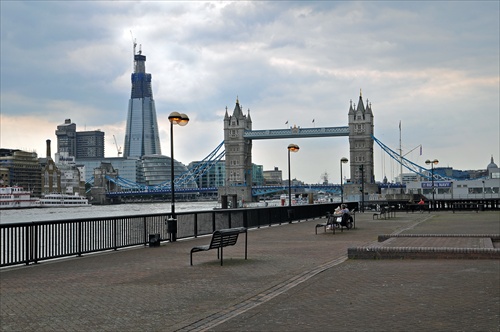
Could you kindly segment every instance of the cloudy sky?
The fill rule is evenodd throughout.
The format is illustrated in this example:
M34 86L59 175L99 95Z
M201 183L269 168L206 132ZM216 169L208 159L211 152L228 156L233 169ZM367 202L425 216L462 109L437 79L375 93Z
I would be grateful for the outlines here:
M191 120L187 127L175 127L175 158L184 163L204 159L223 139L223 117L227 106L231 114L237 97L246 113L250 109L254 130L286 128L285 122L302 127L346 126L350 100L357 104L361 89L364 102L368 99L375 115L375 136L394 150L399 150L400 122L403 154L415 163L425 166L425 159L439 159L439 165L465 170L486 168L492 155L500 165L499 1L368 1L358 2L324 1L186 2L164 1L0 1L1 40L0 51L1 147L36 151L40 157L45 156L45 139L51 139L54 153L56 144L55 127L70 118L79 131L100 129L106 133L106 157L118 156L112 135L123 146L133 60L133 37L147 57L146 72L151 73L163 154L169 155L169 112L176 111L187 113ZM340 157L349 157L348 138L341 138L253 141L253 162L264 166L265 171L278 166L287 175L287 147L289 143L299 144L300 152L292 155L292 176L308 183L319 183L324 172L329 174L330 182L340 182ZM392 179L399 174L399 167L375 145L375 180ZM346 166L343 174L350 176Z

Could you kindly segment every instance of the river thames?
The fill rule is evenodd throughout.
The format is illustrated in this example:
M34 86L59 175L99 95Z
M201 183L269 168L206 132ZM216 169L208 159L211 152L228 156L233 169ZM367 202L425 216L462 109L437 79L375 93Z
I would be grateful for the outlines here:
M22 209L0 210L0 223L30 222L37 221L49 221L69 219L109 217L149 214L171 212L171 202L165 201L166 202L148 203L118 204L114 205L94 205L85 207L35 208ZM204 201L202 202L175 202L175 212L198 211L211 210L221 205L216 201Z

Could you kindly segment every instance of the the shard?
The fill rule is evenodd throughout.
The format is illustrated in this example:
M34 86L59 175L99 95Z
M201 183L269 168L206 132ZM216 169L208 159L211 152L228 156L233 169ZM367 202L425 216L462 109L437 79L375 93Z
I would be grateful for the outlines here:
M161 151L156 113L151 84L152 76L145 71L146 56L142 55L142 50L136 51L136 45L134 41L134 71L131 76L132 89L131 90L131 97L129 101L126 131L123 157L141 157L145 155L160 155Z

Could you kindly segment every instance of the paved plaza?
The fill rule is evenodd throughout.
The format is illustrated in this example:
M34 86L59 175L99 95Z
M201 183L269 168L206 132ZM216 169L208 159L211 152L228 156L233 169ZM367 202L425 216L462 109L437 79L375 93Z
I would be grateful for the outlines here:
M500 243L490 239L500 234L500 213L496 211L478 212L397 213L394 218L373 220L370 213L357 213L356 229L325 233L321 227L315 235L315 225L325 220L318 219L248 230L248 259L244 260L244 235L240 235L237 245L224 249L224 266L220 266L215 250L193 254L193 267L189 262L191 247L210 243L209 236L163 244L159 247L141 247L64 259L27 266L0 269L0 324L3 331L333 331L500 331L500 261L498 254ZM348 259L348 248L392 247L453 248L492 251L494 259L462 259L435 257L424 259ZM458 237L431 236L402 238L394 237L379 243L377 237L382 234L390 235L419 234L435 235L446 234Z

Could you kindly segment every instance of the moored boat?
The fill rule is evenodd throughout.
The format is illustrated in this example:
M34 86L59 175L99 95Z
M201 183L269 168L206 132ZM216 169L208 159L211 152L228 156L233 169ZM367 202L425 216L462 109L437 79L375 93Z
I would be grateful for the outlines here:
M4 187L0 188L0 209L7 209L26 208L37 207L36 203L38 202L38 198L31 197L32 192L25 190L22 187L15 186L11 187Z
M88 199L84 197L77 194L73 195L56 193L50 194L45 195L39 200L38 205L40 207L73 207L90 206Z

